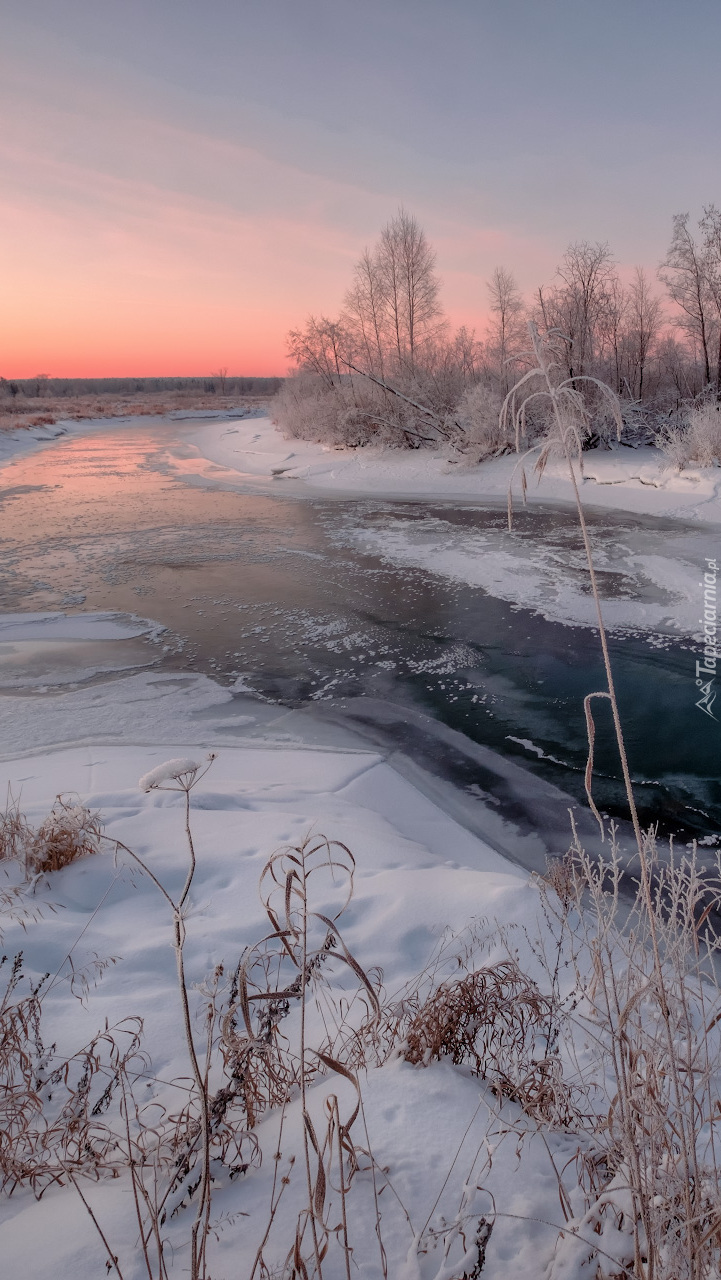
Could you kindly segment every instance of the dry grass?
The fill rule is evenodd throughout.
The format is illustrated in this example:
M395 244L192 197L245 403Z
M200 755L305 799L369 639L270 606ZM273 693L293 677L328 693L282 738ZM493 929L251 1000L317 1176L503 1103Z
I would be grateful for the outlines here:
M530 1114L548 1119L557 1109L558 1077L558 1059L547 1055L544 1043L552 1011L551 1002L511 959L477 969L459 978L443 981L423 1004L408 1024L402 1048L404 1059L419 1066L446 1057L455 1064L469 1066L473 1073L487 1080L496 1092L517 1102Z
M182 390L132 394L53 396L31 397L27 396L3 397L0 401L0 431L54 424L59 421L73 420L78 421L133 416L165 415L172 412L201 410L250 409L267 407L269 401L267 396L231 395L227 397L195 391Z
M5 808L0 814L0 861L16 861L25 866L34 838L34 832L20 808L19 799L8 789Z
M187 910L196 862L190 823L190 793L208 767L199 765L154 785L183 794L189 863L185 885L176 900L129 849L124 853L150 877L168 904L178 967L178 997L187 1043L190 1079L158 1082L151 1109L144 1100L154 1072L144 1053L140 1019L125 1019L64 1058L43 1034L43 1005L59 978L29 981L17 956L0 1003L0 1179L6 1194L26 1185L39 1197L53 1184L74 1186L104 1243L109 1269L122 1279L125 1262L93 1211L88 1185L102 1178L124 1176L132 1189L138 1245L124 1246L129 1270L135 1269L133 1249L140 1248L148 1280L167 1280L173 1267L167 1229L172 1220L193 1217L182 1264L196 1280L210 1280L212 1185L243 1174L262 1159L255 1126L271 1108L281 1113L281 1130L290 1104L300 1105L303 1138L297 1166L276 1162L267 1218L249 1280L274 1274L293 1280L353 1273L353 1251L370 1249L354 1223L354 1186L359 1169L370 1176L376 1208L377 1275L388 1276L377 1197L391 1184L376 1162L364 1126L362 1071L397 1054L420 1068L442 1058L483 1078L504 1108L503 1128L520 1144L532 1134L575 1133L577 1156L561 1169L549 1158L564 1215L547 1280L579 1274L598 1280L710 1280L721 1272L721 1174L716 1152L721 1141L721 994L715 976L719 942L714 923L721 908L721 875L702 874L693 855L662 857L651 834L643 839L650 894L624 872L613 834L606 859L593 863L578 843L538 881L543 926L528 940L535 976L521 966L519 950L484 921L474 921L460 936L445 932L422 974L392 999L358 962L342 940L341 920L354 891L355 860L349 848L320 834L274 852L263 869L259 889L270 929L226 974L220 965L200 990L204 1011L200 1023L191 1022L184 953ZM505 1213L503 1204L481 1212L477 1203L493 1158L480 1144L470 1171L459 1169L459 1211L452 1220L428 1218L410 1247L445 1277L481 1277L493 1223ZM63 869L70 830L72 848L98 847L100 820L81 806L62 801L35 833L11 796L3 820L5 855L22 859L41 831L48 868ZM344 1090L328 1094L322 1124L310 1114L308 1089L321 1074L345 1081ZM280 1208L290 1178L304 1180L304 1208L289 1218ZM72 963L66 980L78 990ZM454 1170L455 1154L439 1196Z
M48 873L62 869L78 859L98 853L102 836L102 824L99 813L94 813L81 804L65 800L62 796L58 796L51 812L34 834L27 859L27 866L34 873Z
M54 1044L45 1045L42 1032L42 1002L48 974L34 984L25 976L21 952L12 962L0 1006L0 1187L10 1195L18 1185L29 1185L39 1199L50 1184L65 1184L72 1174L88 1177L115 1176L125 1162L114 1131L104 1118L119 1090L119 1078L139 1061L142 1024L134 1017L105 1030L69 1058L59 1058ZM8 963L4 956L0 968Z
M6 807L0 814L0 861L17 861L24 867L26 875L45 874L62 869L78 859L98 853L102 836L102 824L99 814L94 813L78 802L58 796L50 813L35 830L20 809L19 800L8 791Z
M576 1129L585 1139L584 1163L575 1173L586 1194L587 1212L575 1226L581 1235L598 1235L601 1246L614 1240L613 1252L633 1275L649 1280L709 1280L721 1273L721 1167L719 1160L721 1113L721 995L716 974L720 939L713 923L721 907L721 867L711 874L700 869L694 852L678 857L672 847L662 854L651 832L646 839L646 856L653 887L650 905L643 885L625 873L613 831L608 855L593 862L576 841L562 867L554 873L543 899L557 922L563 961L573 975L573 984L558 1008L559 1039L567 1063L574 1063L589 1104L585 1121L579 1110ZM580 1248L570 1235L560 1247L554 1277L563 1275L569 1251ZM623 1268L605 1271L599 1266L599 1275L623 1275ZM584 1041L589 1047L584 1061L577 1050Z

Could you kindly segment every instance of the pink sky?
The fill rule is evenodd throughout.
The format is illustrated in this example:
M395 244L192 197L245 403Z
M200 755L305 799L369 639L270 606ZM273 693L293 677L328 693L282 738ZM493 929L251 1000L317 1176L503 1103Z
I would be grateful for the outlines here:
M512 268L526 293L549 281L568 242L581 239L609 241L624 276L638 263L653 272L667 248L672 213L720 199L712 178L719 170L716 100L720 95L711 30L721 34L718 0L689 0L707 34L701 44L669 0L609 0L552 0L541 19L535 0L366 0L361 23L351 1L213 0L212 23L194 0L124 0L122 7L90 0L26 0L5 20L0 55L0 165L0 372L4 377L204 374L223 366L238 374L285 373L285 334L310 312L337 313L356 259L402 203L419 218L435 248L450 321L484 329L487 280L497 264Z
M394 199L266 157L259 150L187 132L150 118L124 121L128 136L141 137L149 172L155 157L191 158L198 193L168 189L167 178L153 182L135 157L134 173L55 155L41 137L28 137L22 146L0 143L0 162L11 179L0 194L0 259L5 287L14 304L0 311L0 345L5 376L106 376L203 373L219 367L259 375L286 372L285 334L311 311L337 312L357 257L395 211ZM544 246L491 229L479 230L416 205L415 210L437 250L445 304L454 323L482 326L485 309L485 279L497 261L511 261L529 270L544 254ZM250 208L239 210L217 193L216 172L231 173L233 183L257 193Z

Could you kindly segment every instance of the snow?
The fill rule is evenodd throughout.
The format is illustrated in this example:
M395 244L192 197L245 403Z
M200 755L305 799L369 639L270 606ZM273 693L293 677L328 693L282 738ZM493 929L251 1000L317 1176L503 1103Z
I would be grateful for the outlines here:
M268 417L231 424L217 420L203 424L189 436L198 456L184 463L186 471L229 483L258 478L281 484L299 479L307 489L373 496L432 498L463 501L496 498L504 501L518 458L514 455L487 461L476 468L450 461L444 451L406 451L375 448L338 449L305 441L286 439ZM721 524L721 469L688 468L679 474L666 466L663 454L651 447L633 449L617 445L610 451L595 450L584 456L584 479L579 478L583 502L599 507L714 524ZM539 484L534 476L530 460L528 502L573 501L572 488L561 460L550 461ZM203 460L212 464L213 470L204 471ZM520 482L516 486L520 502Z
M421 568L460 583L483 589L486 593L541 614L544 618L567 625L597 627L596 605L588 589L588 574L584 552L578 547L575 527L565 534L558 528L548 541L525 532L510 536L505 527L462 528L439 517L420 520L378 516L370 528L349 512L334 539L374 555L395 566ZM653 535L653 546L662 543L665 554L649 554L649 534L626 528L616 533L612 528L594 539L594 560L603 600L605 622L609 630L631 629L657 631L672 629L689 636L699 629L699 536L671 532ZM702 545L707 551L711 544L708 535Z
M0 462L34 451L38 447L52 443L59 438L69 434L71 430L71 423L55 423L41 426L0 430Z
M343 927L343 940L364 967L382 966L387 989L395 990L425 965L444 925L482 917L533 924L538 896L527 877L457 825L372 752L291 748L268 742L223 747L192 797L192 819L198 866L187 923L186 961L191 985L203 982L219 962L232 969L245 947L268 931L257 892L258 874L271 851L314 830L349 844L357 860L357 889ZM94 958L115 958L81 1004L59 978L46 1004L48 1032L62 1053L78 1046L109 1020L138 1015L145 1022L144 1046L161 1081L187 1074L175 978L171 922L163 897L127 859L107 852L74 864L37 885L32 903L40 918L21 925L3 920L5 953L22 948L31 975L63 973L64 958L72 947L76 971ZM171 894L178 891L186 871L182 854L183 794L147 789L195 766L205 744L192 744L193 757L168 761L168 745L92 744L9 759L0 768L0 789L11 788L31 821L40 822L58 792L74 791L89 808L103 812L108 837L120 840L144 858ZM457 1147L464 1141L458 1170L438 1208L452 1214L476 1149L494 1124L497 1102L479 1083L442 1062L424 1070L396 1061L369 1071L362 1082L366 1120L376 1159L390 1170L395 1190L422 1223L440 1190ZM0 1243L8 1272L39 1276L48 1268L58 1280L101 1272L105 1261L86 1213L72 1187L51 1187L38 1204L28 1191L17 1191L0 1208ZM248 1274L265 1223L279 1116L270 1112L257 1130L266 1158L261 1168L216 1189L214 1213L245 1214L222 1231L213 1274ZM524 1160L524 1188L518 1192L514 1141L501 1142L489 1185L506 1209L547 1218L554 1213L541 1144L532 1144ZM143 1274L135 1249L129 1188L123 1179L83 1187L122 1256L126 1280ZM525 1276L541 1240L549 1251L555 1232L517 1232L514 1221L497 1223L489 1253L489 1277ZM353 1221L360 1276L377 1273L369 1180L360 1176ZM400 1274L413 1238L395 1201L384 1206L384 1237L392 1274ZM313 1087L310 1106L320 1124L325 1097L334 1092L347 1110L353 1093L347 1082L324 1078ZM301 1124L297 1099L287 1110L282 1153L301 1157ZM286 1213L297 1212L305 1192L300 1176L290 1183ZM176 1244L187 1231L188 1214L169 1229ZM127 701L126 680L113 683L118 707ZM148 1098L165 1098L158 1084ZM66 706L84 695L64 695ZM341 1274L332 1262L328 1280Z
M201 762L188 758L178 758L160 764L141 777L138 782L139 789L146 792L163 786L164 783L183 779L188 784L191 780L190 775L195 774L201 767Z
M34 689L39 692L70 686L74 687L97 676L131 671L154 664L157 654L151 650L165 629L158 623L131 615L111 612L66 614L59 612L31 613L0 613L0 689L7 691Z
M150 621L116 613L85 613L69 615L59 612L29 613L0 613L0 643L23 641L67 641L128 639L158 631L158 624Z

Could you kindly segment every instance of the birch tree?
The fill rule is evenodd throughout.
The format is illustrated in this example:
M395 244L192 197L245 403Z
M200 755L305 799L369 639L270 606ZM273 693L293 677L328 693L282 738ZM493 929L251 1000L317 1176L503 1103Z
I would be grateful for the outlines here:
M709 293L706 265L703 248L697 244L688 227L689 213L674 215L671 245L666 258L659 271L659 277L665 285L673 302L677 304L681 313L676 322L700 350L703 366L705 385L711 382L710 347L712 335L713 301Z
M496 374L501 392L504 397L517 378L518 369L510 366L509 361L520 353L528 344L527 318L525 305L515 278L511 272L503 267L496 267L487 286L492 317L487 330L487 353L496 370Z
M662 311L661 300L652 294L648 278L643 268L637 267L628 292L627 317L627 335L626 342L628 350L629 378L631 390L635 399L643 400L644 385L648 363L657 341L662 320Z

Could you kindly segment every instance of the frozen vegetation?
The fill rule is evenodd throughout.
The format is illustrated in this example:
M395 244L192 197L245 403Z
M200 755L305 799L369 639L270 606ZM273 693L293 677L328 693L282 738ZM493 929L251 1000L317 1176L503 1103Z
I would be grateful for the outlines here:
M531 394L515 431L499 411L510 388L534 364L528 324L559 341L558 364L573 388L584 390L585 408L578 425L583 449L606 448L615 437L631 448L656 443L678 471L692 463L705 467L721 465L721 213L712 204L704 210L695 239L686 214L674 218L671 246L659 273L672 308L667 314L644 269L637 268L630 283L623 284L608 244L579 241L568 246L551 285L539 288L533 300L524 299L510 270L499 266L487 285L491 319L482 338L465 326L453 332L444 315L434 252L416 219L401 208L358 262L338 316L310 316L303 327L289 332L288 346L296 371L279 390L274 413L286 435L356 448L374 444L414 449L444 445L468 465L536 445L550 428L546 404ZM593 378L604 382L615 400L594 390Z

